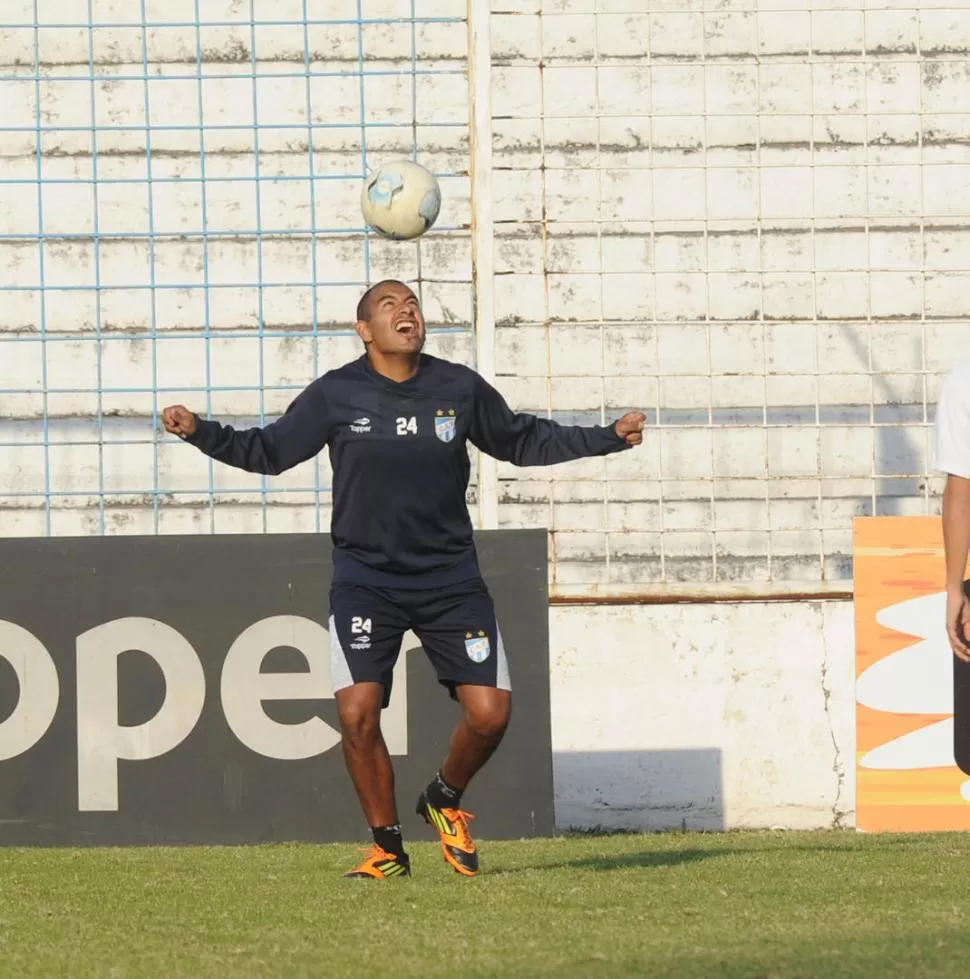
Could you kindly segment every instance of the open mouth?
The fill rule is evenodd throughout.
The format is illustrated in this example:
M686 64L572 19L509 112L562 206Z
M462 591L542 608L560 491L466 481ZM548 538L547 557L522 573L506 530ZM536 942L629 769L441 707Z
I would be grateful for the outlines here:
M416 322L409 320L402 320L395 324L395 332L399 334L408 335L412 335L417 333L418 327Z

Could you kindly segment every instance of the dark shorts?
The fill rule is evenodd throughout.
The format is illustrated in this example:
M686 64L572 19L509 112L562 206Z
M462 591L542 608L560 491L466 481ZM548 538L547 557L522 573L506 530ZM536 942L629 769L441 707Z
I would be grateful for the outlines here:
M412 630L420 641L442 685L455 697L455 687L465 684L511 690L505 652L492 600L484 581L477 579L430 591L402 590L348 583L333 583L330 594L331 676L334 691L362 682L378 682L384 684L384 708L390 701L393 673L406 631Z

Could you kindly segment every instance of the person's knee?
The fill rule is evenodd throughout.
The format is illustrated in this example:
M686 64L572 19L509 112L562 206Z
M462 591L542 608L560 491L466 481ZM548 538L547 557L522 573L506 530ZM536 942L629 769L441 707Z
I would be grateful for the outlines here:
M495 691L496 695L477 699L475 703L465 705L465 721L469 728L478 736L491 740L501 739L507 729L511 712L511 700L505 691Z
M342 734L345 740L356 742L366 742L376 739L380 732L380 701L376 699L371 691L350 689L338 693L337 699L338 715Z

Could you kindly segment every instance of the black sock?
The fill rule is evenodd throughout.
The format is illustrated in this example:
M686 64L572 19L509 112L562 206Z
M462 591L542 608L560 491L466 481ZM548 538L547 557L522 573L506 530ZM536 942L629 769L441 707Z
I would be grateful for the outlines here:
M428 785L425 791L427 798L431 805L438 809L450 808L457 809L460 805L463 790L453 786L446 782L439 771Z
M399 824L388 826L371 828L374 842L390 855L402 857L406 856L403 844L402 830Z

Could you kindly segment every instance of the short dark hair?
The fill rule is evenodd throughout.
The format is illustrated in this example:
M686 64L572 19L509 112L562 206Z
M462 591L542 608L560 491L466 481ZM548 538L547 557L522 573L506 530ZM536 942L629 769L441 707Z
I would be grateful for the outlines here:
M399 280L391 279L385 279L368 288L359 301L356 312L357 322L365 322L369 320L370 314L370 302L376 292L388 286L393 285L409 288L407 285Z

